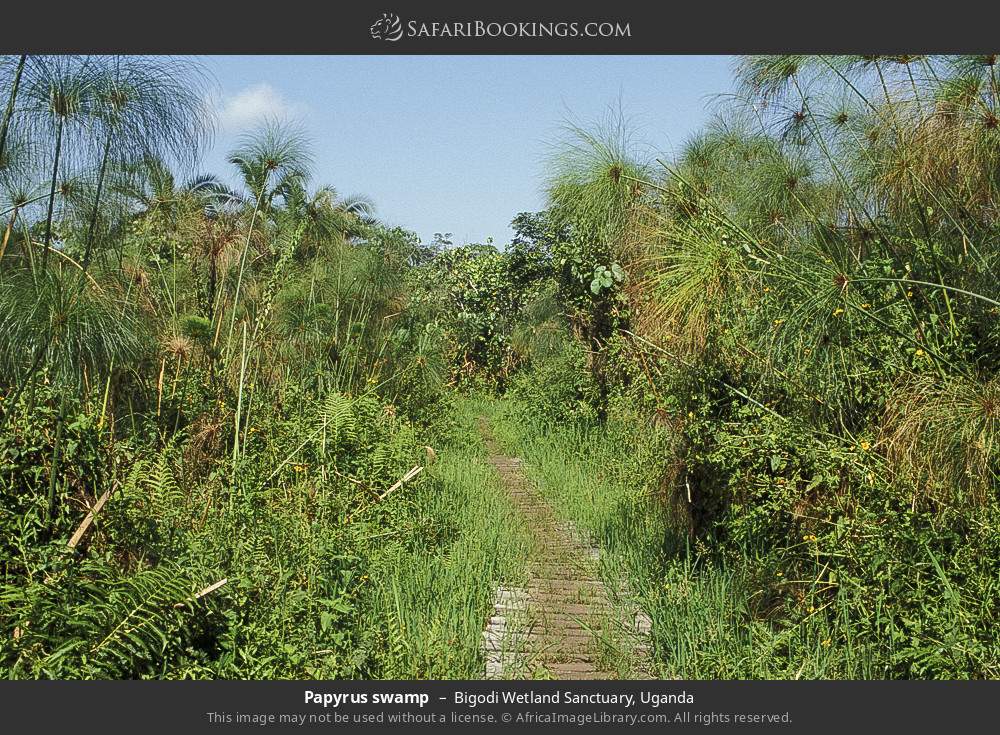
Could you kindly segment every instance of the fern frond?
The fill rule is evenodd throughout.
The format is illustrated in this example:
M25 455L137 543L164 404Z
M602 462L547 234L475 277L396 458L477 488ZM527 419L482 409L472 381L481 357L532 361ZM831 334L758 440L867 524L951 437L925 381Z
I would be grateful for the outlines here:
M357 439L357 420L355 415L351 398L341 393L331 392L325 398L318 412L317 419L318 425L324 426L325 437L327 449L334 451L348 445Z

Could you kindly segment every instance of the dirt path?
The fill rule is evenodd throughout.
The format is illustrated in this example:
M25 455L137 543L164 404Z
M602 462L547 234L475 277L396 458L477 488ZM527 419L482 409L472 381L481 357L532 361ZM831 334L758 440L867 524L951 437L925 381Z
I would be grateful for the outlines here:
M487 678L529 678L584 679L617 678L622 669L621 650L628 652L625 675L645 679L648 666L648 618L641 614L632 620L622 620L622 615L612 606L608 593L597 572L598 550L586 542L571 524L561 522L525 475L520 458L504 456L492 436L488 422L484 417L479 423L490 454L489 459L526 520L531 531L531 547L528 555L527 586L523 588L502 588L498 590L494 612L484 632Z

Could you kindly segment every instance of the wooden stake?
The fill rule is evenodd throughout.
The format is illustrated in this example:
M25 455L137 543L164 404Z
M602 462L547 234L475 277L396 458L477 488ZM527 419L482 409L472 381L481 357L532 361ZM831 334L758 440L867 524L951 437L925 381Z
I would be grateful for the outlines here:
M215 583L204 588L202 590L195 594L194 599L199 599L211 593L228 583L228 578L223 578Z
M167 357L162 357L157 386L157 417L160 417L161 407L161 402L163 390L163 382L166 358Z
M202 598L227 584L229 578L224 578L204 588L195 594L188 602L192 602ZM175 608L180 608L184 606L185 602L179 602L174 605Z
M418 465L412 468L399 480L392 486L379 496L380 501L385 499L390 494L401 487L405 483L417 476L424 468Z
M423 471L424 467L419 465L414 465L404 476L388 489L378 496L378 501L382 501L389 495L414 478ZM351 522L356 515L362 512L370 506L364 506L348 516L345 521L345 525Z
M109 498L113 487L104 492L87 514L68 542L68 548L75 549L91 525L94 519L104 506Z

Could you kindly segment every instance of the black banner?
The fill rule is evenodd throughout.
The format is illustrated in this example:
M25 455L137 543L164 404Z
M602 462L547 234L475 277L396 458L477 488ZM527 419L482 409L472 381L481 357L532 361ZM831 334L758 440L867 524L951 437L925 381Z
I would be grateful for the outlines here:
M328 3L269 6L258 13L245 3L172 4L110 13L83 2L58 8L21 3L5 11L5 32L0 39L3 52L174 53L218 54L255 53L327 54L618 54L811 52L816 53L963 53L992 52L995 41L994 9L949 3L947 13L937 13L900 3L840 3L824 7L801 3L674 3L620 2L603 4L506 2L492 5L435 1L370 4Z
M750 730L795 733L932 732L987 732L996 728L995 704L1000 690L998 682L703 682L675 681L607 682L294 682L9 682L0 687L0 704L5 732L93 730L109 734L143 732L201 733L325 731L334 728L373 733L442 730L496 732L518 731L541 732L573 727L577 732L628 730L638 732L733 732Z

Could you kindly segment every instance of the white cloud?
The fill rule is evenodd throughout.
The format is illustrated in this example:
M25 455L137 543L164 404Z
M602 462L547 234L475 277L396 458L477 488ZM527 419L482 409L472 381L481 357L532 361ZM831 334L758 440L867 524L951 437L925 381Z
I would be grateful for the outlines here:
M262 82L253 86L248 87L233 95L224 96L216 105L220 127L223 131L232 133L241 132L267 119L287 120L301 118L305 112L305 106L286 99L281 93L268 83Z

